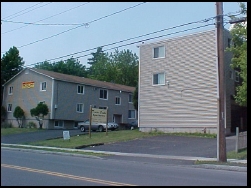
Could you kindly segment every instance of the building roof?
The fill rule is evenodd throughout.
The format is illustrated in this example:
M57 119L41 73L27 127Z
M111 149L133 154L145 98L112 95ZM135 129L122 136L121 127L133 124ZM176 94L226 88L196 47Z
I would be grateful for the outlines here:
M135 88L135 87L128 86L119 84L117 84L110 82L95 80L93 79L76 76L64 74L56 72L41 69L33 68L25 68L29 70L52 78L53 79L68 82L77 83L91 86L109 89L112 90L117 90L127 92L134 92Z

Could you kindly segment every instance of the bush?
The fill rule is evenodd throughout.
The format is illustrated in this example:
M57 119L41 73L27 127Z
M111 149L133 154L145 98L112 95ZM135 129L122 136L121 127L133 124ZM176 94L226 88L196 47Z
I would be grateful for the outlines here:
M1 128L12 128L13 127L12 123L3 122L2 124L1 122Z
M26 128L37 128L37 125L33 122L29 122L26 126Z

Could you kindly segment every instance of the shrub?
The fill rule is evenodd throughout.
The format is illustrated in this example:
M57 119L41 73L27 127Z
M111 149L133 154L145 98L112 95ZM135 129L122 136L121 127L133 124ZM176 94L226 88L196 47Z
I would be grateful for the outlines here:
M2 124L1 122L1 128L12 128L13 127L12 123L3 122Z
M37 125L33 122L29 122L26 126L26 128L37 128Z

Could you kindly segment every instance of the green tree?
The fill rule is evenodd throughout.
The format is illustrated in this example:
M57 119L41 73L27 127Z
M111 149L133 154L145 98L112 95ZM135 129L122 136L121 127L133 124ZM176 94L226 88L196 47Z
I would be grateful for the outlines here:
M136 54L128 50L123 50L121 51L115 50L115 53L110 55L110 61L113 62L114 66L113 66L115 70L114 71L115 78L114 79L115 83L136 87L138 80L138 58Z
M4 84L23 69L24 62L22 57L19 56L19 50L14 46L11 48L2 56L1 61L1 86L2 84L1 91L1 103L2 105L3 88L3 84Z
M247 22L243 23L235 23L233 27L230 31L230 32L232 36L232 43L233 45L229 48L225 49L233 53L232 64L231 63L232 68L238 71L241 79L240 80L240 85L236 87L236 95L234 96L235 100L239 105L243 106L247 106ZM247 9L244 3L240 3L241 14L242 13L246 18L247 14ZM232 19L235 18L233 15Z
M85 77L87 76L87 72L85 66L79 63L81 62L76 59L72 58L71 58L64 61L60 61L52 63L50 63L46 61L41 63L37 65L35 65L35 68L37 68L52 71L61 73L71 75L83 77Z
M104 78L97 78L101 76L100 74L104 72L105 69L106 71L106 67L105 67L108 61L108 54L103 52L102 47L98 47L96 52L95 53L91 53L92 57L90 58L88 58L88 64L91 65L88 70L88 74L87 77L90 78L105 81Z
M13 115L16 119L18 123L20 129L21 128L23 127L23 121L25 116L23 115L25 114L23 109L19 106L17 106L14 111Z
M31 116L34 117L34 115L36 119L39 123L39 126L41 130L42 128L44 117L45 116L49 113L49 109L47 105L43 103L38 103L36 107L31 109L30 112Z

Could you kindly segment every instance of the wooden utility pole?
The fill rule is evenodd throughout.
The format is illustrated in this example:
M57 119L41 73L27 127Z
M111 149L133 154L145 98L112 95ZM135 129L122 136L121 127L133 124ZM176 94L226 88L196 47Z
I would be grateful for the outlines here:
M226 151L225 127L225 112L224 108L225 104L225 98L224 100L225 94L225 85L224 64L224 41L223 34L224 30L223 23L223 2L216 2L216 8L217 20L216 24L217 30L217 42L218 62L218 85L219 83L218 92L218 119L218 123L217 144L217 160L221 162L227 162Z

